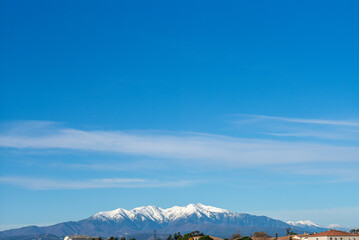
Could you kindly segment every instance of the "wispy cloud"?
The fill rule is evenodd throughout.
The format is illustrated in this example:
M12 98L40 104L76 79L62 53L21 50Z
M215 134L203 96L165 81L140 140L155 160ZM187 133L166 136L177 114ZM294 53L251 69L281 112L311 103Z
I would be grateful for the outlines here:
M359 137L358 133L359 129L359 121L334 120L322 119L316 119L294 118L259 115L237 114L235 122L238 127L245 127L245 131L252 131L259 134L276 137L286 138L309 139L318 139L335 141L336 140L347 140L358 141Z
M155 170L165 170L169 167L163 165L161 161L152 160L151 162L147 161L139 160L124 163L122 162L115 162L113 161L109 163L89 163L91 162L85 163L67 163L59 162L47 164L46 167L66 169L73 169L85 171L91 170L92 171L126 171L124 172L142 170L142 169L154 171ZM44 162L37 162L38 165L44 166Z
M298 137L303 138L307 137L323 139L334 140L345 140L350 139L354 140L359 139L359 136L354 136L353 134L349 134L352 136L350 136L344 132L333 132L313 131L304 130L302 131L297 131L282 133L268 132L264 132L264 134L273 136L284 137Z
M133 133L118 131L86 131L74 129L57 127L49 131L37 135L27 134L30 130L24 132L5 132L0 135L0 147L23 149L64 149L90 151L96 151L135 155L168 159L187 159L203 161L210 163L237 165L246 165L296 163L311 162L330 162L359 161L359 146L338 146L330 144L307 142L292 142L269 140L239 138L216 135L192 133L151 133L147 132Z
M357 121L334 120L318 119L295 118L280 117L274 116L259 115L241 114L237 114L240 116L245 116L260 119L267 119L283 121L287 122L300 123L312 124L327 125L347 126L352 126L359 127L359 122Z
M99 179L77 180L63 180L38 178L20 177L0 177L0 184L19 186L20 187L33 190L45 190L68 189L85 189L108 188L154 188L171 187L175 187L186 186L194 184L194 182L185 180L179 181L165 181L153 180L130 178L107 178Z

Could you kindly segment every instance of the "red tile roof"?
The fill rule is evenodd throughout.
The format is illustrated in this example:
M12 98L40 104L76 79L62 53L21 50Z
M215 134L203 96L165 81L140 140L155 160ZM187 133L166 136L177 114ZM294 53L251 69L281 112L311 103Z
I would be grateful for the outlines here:
M350 233L343 231L333 230L329 230L327 231L315 234L310 235L310 237L323 236L359 236L359 234L354 233Z

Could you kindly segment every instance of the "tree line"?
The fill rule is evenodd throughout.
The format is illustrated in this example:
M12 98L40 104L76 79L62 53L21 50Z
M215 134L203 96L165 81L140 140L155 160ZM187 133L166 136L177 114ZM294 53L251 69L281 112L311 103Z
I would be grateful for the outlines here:
M175 233L174 232L173 237L171 233L167 238L167 240L189 240L191 238L200 236L199 240L213 240L212 238L208 239L209 238L202 238L205 237L210 237L207 235L205 235L199 231L195 230L197 231L195 231L188 233L187 233L182 236L180 232Z
M199 231L192 231L194 232L187 233L182 236L183 235L179 232L172 234L169 235L166 240L190 240L190 238L197 237L201 237L197 240L213 240L210 235L205 235L205 234ZM239 230L233 234L232 235L230 238L224 238L224 240L252 240L252 238L250 237L261 238L270 238L270 236L266 233L262 231L263 232L254 232L252 235L252 236L242 236ZM276 236L277 237L278 237L277 233Z
M209 235L205 235L205 234L197 230L185 234L183 235L179 232L173 234L169 234L169 235L166 240L190 240L190 238L196 237L200 237L199 240L213 240ZM224 240L252 240L252 236L254 238L270 238L272 237L263 231L258 232L254 232L251 236L242 236L239 230L233 234L228 238L224 238ZM289 226L286 230L287 236L296 235L298 234L294 232L293 232ZM115 237L111 237L107 240L126 240L125 236L120 238ZM351 232L349 233L359 233L359 229L353 229L349 231ZM278 235L276 232L275 236L275 240L278 239ZM133 237L128 239L129 240L137 240ZM102 240L101 236L98 240ZM153 239L156 240L161 240L159 239Z
M126 240L126 238L124 237L119 238L111 236L110 238L104 240ZM129 240L137 240L133 237L131 238L127 239ZM102 239L100 236L97 240L102 240ZM96 239L93 238L92 240L96 240Z

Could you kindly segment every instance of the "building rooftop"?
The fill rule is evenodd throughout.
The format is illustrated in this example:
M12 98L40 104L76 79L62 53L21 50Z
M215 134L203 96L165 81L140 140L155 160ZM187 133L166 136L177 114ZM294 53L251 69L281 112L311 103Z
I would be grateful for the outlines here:
M315 234L310 235L310 237L323 236L359 236L359 234L354 233L350 233L343 231L333 230L329 230L327 231Z

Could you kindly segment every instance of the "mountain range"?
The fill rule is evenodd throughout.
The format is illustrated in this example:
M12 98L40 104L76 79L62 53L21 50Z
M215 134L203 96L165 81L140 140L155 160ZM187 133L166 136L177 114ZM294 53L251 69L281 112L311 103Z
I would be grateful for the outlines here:
M105 237L112 236L125 236L134 237L139 240L150 239L156 229L158 238L165 239L171 233L179 232L184 233L196 230L212 235L225 238L236 232L240 231L242 235L250 235L254 232L259 231L264 231L273 237L276 233L280 236L285 235L288 226L296 233L313 232L319 232L327 230L327 229L309 221L289 222L285 222L264 216L258 216L242 213L238 213L223 209L199 204L190 204L184 207L175 206L171 208L164 209L154 206L140 207L129 210L121 208L111 211L100 212L88 218L78 221L71 221L43 227L31 226L15 229L8 230L0 232L0 239L31 239L39 237L43 239L56 239L65 235L82 234Z

